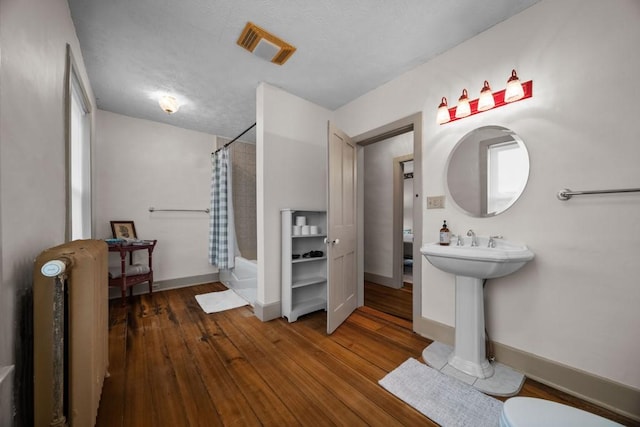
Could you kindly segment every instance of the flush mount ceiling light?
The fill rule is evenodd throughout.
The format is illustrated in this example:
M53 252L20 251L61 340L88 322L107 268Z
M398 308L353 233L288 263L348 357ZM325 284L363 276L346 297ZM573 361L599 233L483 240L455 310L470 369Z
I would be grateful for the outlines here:
M159 100L159 104L163 111L169 114L175 113L180 107L179 103L175 97L168 95L163 95Z
M481 90L477 109L480 111L485 111L490 109L495 106L495 101L489 83L485 79L483 87Z
M279 65L283 65L297 49L288 43L251 22L248 22L237 41L237 44L258 56L266 60Z
M469 100L466 89L464 89L458 103L457 107L447 108L446 97L443 97L438 109L436 120L438 124L443 124L486 111L507 105L509 103L526 99L532 97L533 85L532 80L522 83L520 81L515 70L512 70L510 78L508 80L506 89L492 93L489 83L485 80L479 99Z
M442 97L442 99L438 109L437 118L437 122L438 124L442 124L450 121L451 119L446 97Z
M455 115L456 118L461 118L469 116L471 114L471 110L467 92L467 90L463 88L462 94L459 99L458 104L456 108Z

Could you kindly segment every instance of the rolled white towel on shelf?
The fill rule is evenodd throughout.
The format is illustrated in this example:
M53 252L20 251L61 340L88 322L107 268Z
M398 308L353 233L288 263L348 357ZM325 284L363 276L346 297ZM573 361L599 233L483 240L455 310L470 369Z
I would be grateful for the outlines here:
M132 276L142 274L146 274L150 272L150 269L148 265L140 264L135 264L131 265L126 265L125 270L127 276ZM121 273L121 266L115 266L113 267L109 267L109 277L113 279L120 278L122 274Z

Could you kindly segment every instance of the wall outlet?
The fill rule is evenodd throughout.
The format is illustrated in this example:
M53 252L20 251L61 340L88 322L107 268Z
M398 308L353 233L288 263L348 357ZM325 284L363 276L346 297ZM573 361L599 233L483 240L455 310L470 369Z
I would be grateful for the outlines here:
M439 196L428 196L427 199L427 209L439 209L444 208L445 201L445 197L446 196L443 195Z

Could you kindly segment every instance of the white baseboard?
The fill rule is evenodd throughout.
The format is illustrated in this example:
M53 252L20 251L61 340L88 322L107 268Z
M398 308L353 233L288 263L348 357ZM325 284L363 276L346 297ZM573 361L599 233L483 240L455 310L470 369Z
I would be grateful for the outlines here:
M0 425L5 426L13 425L14 421L13 395L14 383L14 365L0 366Z
M281 317L281 303L280 301L273 303L267 304L263 304L258 301L254 301L254 313L257 318L264 322L272 320Z
M640 390L631 387L536 355L499 343L493 342L496 360L523 373L528 377L551 387L610 410L637 421L640 421ZM454 344L455 328L429 319L420 318L414 320L414 330L424 337L450 345Z
M372 273L364 272L364 280L370 282L381 285L396 289L401 289L404 283L400 282L399 286L394 283L393 277L383 276Z
M154 281L153 286L153 292L174 289L208 283L217 282L219 281L219 273L213 273L209 274L172 279L158 281ZM148 293L148 283L145 282L133 287L133 295L139 295ZM121 290L115 287L109 287L109 299L121 298Z

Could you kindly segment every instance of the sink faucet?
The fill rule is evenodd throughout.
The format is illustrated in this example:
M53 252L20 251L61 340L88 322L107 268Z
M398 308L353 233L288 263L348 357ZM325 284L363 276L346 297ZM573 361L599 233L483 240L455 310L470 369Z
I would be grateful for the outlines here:
M468 236L472 238L471 241L471 246L473 247L477 247L478 245L477 238L475 233L471 228L469 231L468 229L467 236Z
M491 248L495 248L496 244L495 240L493 239L500 239L504 238L500 235L495 235L497 236L490 236L489 239L487 247Z

